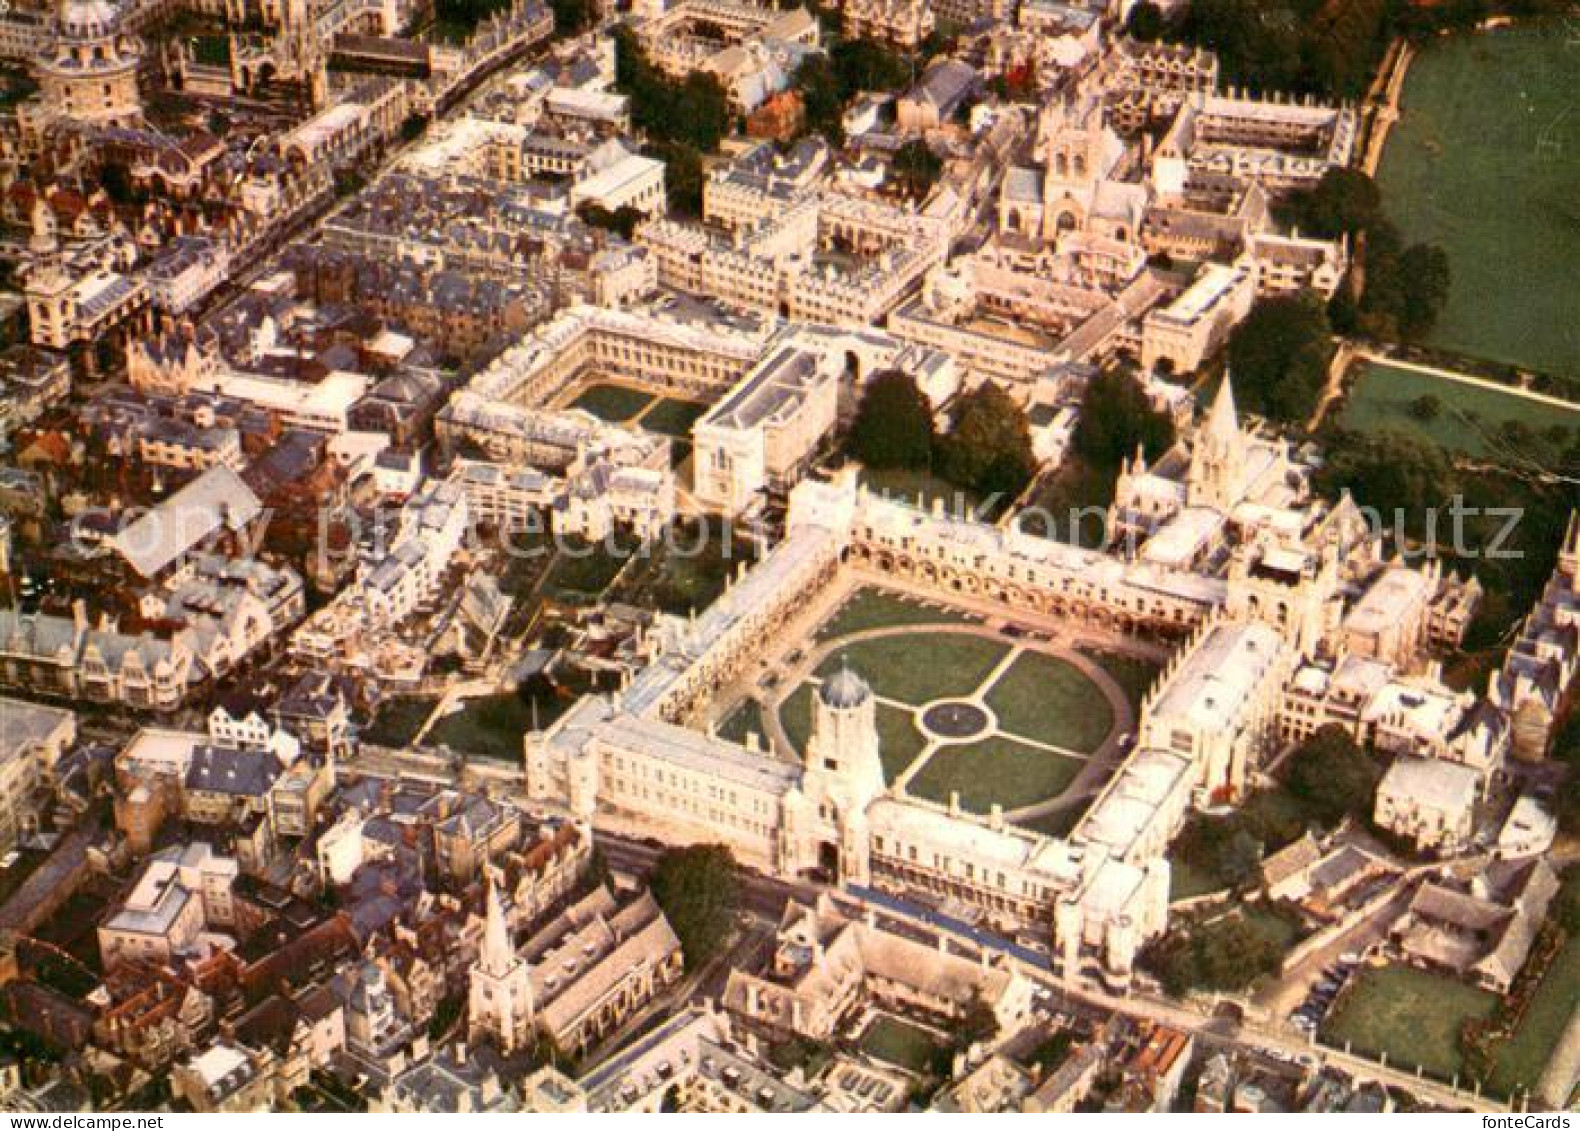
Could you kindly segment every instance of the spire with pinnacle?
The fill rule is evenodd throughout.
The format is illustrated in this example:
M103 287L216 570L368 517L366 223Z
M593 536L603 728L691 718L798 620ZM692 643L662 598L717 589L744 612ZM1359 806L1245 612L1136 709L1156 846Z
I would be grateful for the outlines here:
M1210 410L1207 426L1207 434L1220 443L1232 443L1239 438L1237 410L1233 393L1231 376L1226 372Z
M485 928L480 957L480 966L488 974L495 977L503 977L517 961L511 941L507 923L492 869L487 869Z

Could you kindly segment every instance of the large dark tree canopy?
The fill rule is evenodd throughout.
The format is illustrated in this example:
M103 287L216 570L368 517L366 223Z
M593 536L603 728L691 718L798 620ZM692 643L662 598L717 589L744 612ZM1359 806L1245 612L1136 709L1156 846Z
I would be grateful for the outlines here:
M695 970L723 953L732 934L739 889L735 860L727 847L720 845L699 845L667 850L659 857L651 884L655 899L664 912L681 944L687 969Z
M875 374L865 388L851 429L850 452L866 466L878 469L926 470L930 466L935 436L932 405L909 374L894 369Z
M1362 821L1369 819L1380 774L1371 756L1338 724L1330 724L1320 729L1298 747L1290 757L1287 775L1287 788L1301 803L1308 814L1323 825L1333 826L1347 815Z
M1362 171L1346 167L1337 166L1328 169L1313 189L1292 202L1293 220L1304 234L1330 239L1343 235L1352 235L1369 230L1381 220L1381 193L1372 178Z
M956 486L986 494L1017 495L1027 485L1036 468L1029 426L1023 410L1010 395L990 382L986 382L960 397L955 411L953 427L938 443L938 467L943 476Z
M1116 368L1100 372L1087 386L1072 441L1075 452L1095 468L1114 468L1141 447L1149 461L1158 457L1173 444L1175 436L1173 422L1168 415L1153 408L1132 370Z
M1307 293L1260 300L1230 336L1228 354L1236 395L1247 409L1276 421L1302 423L1314 409L1324 386L1332 344L1326 313L1314 295Z

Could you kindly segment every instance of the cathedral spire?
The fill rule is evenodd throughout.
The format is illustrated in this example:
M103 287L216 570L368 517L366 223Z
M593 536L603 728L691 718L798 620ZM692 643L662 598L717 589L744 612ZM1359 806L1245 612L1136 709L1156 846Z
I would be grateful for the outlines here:
M484 971L493 976L504 976L516 961L503 908L495 881L492 869L487 869L487 887L484 934L480 957L480 965Z
M1219 442L1231 443L1238 439L1239 433L1237 410L1233 393L1231 376L1226 372L1210 410L1207 426L1208 435Z

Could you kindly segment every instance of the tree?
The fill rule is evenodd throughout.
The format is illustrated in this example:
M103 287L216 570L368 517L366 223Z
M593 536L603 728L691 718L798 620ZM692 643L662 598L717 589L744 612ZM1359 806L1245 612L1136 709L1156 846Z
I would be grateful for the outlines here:
M1295 202L1293 207L1295 224L1306 234L1328 239L1347 234L1351 235L1371 229L1381 218L1381 194L1375 182L1365 172L1345 166L1336 166L1328 169L1313 189Z
M843 122L845 99L839 77L826 54L811 54L806 57L798 67L793 80L795 89L801 96L807 129L820 134L832 145L841 146L845 140Z
M1370 755L1339 724L1328 724L1304 741L1289 758L1286 784L1291 795L1298 799L1309 816L1324 827L1335 825L1346 816L1364 820L1370 817L1380 773Z
M577 215L588 225L617 233L628 240L632 237L636 225L645 218L645 214L634 206L626 205L612 211L601 205L587 200L577 208Z
M1399 332L1407 339L1418 339L1431 329L1448 297L1451 283L1451 270L1446 252L1438 246L1420 243L1407 247L1400 258L1398 273L1403 281L1402 293L1403 305L1399 320Z
M1385 221L1378 221L1367 234L1364 249L1365 288L1359 305L1358 320L1362 329L1379 337L1417 338L1431 329L1448 297L1451 284L1450 264L1445 252L1437 246L1421 243L1404 246L1396 229Z
M1274 420L1293 423L1304 421L1314 409L1324 385L1332 346L1329 328L1323 306L1311 292L1259 300L1248 315L1232 332L1227 351L1236 393L1245 408Z
M1149 461L1158 457L1174 443L1175 429L1170 415L1153 408L1133 371L1125 368L1113 368L1099 373L1086 387L1072 439L1073 450L1092 466L1105 469L1115 468L1140 446Z
M563 37L573 36L587 30L594 22L597 10L591 0L549 0L554 17L554 31L556 36Z
M665 162L666 208L670 214L688 217L700 217L703 210L703 187L705 178L701 154L693 147L684 143L674 142L650 145L646 151L652 156Z
M1431 422L1440 416L1442 409L1442 401L1433 394L1424 394L1415 398L1410 402L1409 409L1410 414L1414 419L1424 422Z
M919 200L926 196L942 173L942 161L923 140L911 140L899 148L892 161L891 172L900 190L910 199Z
M936 438L931 403L909 374L896 370L885 370L873 376L864 390L850 433L850 452L867 467L878 469L900 468L910 470L925 470L929 467Z
M632 121L654 141L683 144L702 152L713 152L730 128L731 111L727 92L716 74L696 70L678 82L661 73L652 63L639 39L630 28L620 25L612 33L616 49L616 87L630 98Z
M731 936L738 898L738 881L735 862L728 848L722 845L699 845L667 850L659 857L651 884L653 894L681 943L686 969L695 971L722 953Z
M863 37L837 42L830 52L830 57L841 84L846 101L858 93L894 91L912 82L912 64L906 57L873 39Z
M1165 19L1161 8L1150 0L1141 0L1131 10L1125 26L1126 34L1135 39L1147 42L1155 42L1161 38L1165 30Z
M1439 505L1456 492L1456 475L1450 462L1438 446L1413 433L1388 428L1376 433L1360 434L1342 433L1333 435L1326 460L1316 479L1318 489L1335 498L1341 489L1348 489L1359 504L1377 511L1389 526L1396 518L1412 528L1423 519L1428 509Z
M944 477L955 486L985 494L1019 495L1036 469L1029 428L1024 412L1011 396L989 381L960 397L951 430L938 441L936 453L938 467Z

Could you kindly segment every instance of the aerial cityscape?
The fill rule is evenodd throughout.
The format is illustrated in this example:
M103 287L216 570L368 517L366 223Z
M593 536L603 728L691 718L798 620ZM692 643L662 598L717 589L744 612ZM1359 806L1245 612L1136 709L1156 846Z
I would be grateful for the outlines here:
M14 0L0 7L0 1111L11 1113L1563 1112L1580 1106L1580 7L1553 0Z

